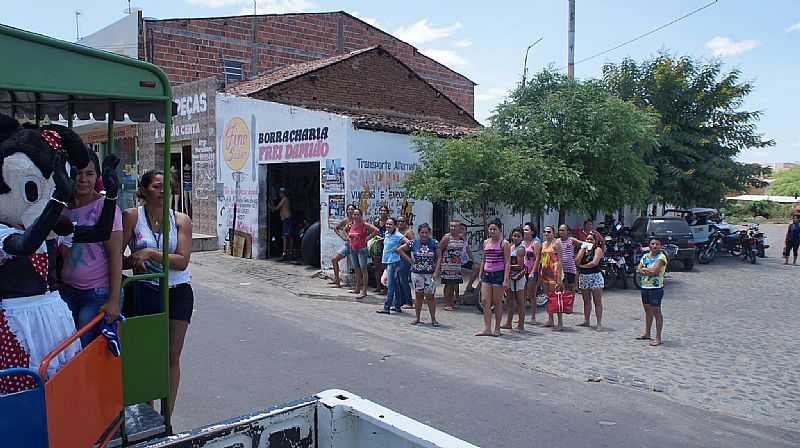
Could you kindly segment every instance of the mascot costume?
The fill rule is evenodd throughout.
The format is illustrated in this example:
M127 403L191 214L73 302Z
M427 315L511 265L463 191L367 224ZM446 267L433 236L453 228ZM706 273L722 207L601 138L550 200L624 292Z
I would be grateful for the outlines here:
M72 199L76 169L83 169L89 162L89 150L72 130L63 126L51 125L39 128L22 126L12 118L0 114L0 370L17 367L38 369L42 359L60 343L75 333L76 329L71 312L57 290L56 254L58 244L101 242L109 238L112 228L119 182L114 171L120 159L112 155L104 159L102 176L107 196L100 216L94 226L76 226L61 214ZM7 394L34 387L33 379L10 376L0 379L0 394ZM50 362L48 375L52 375L79 351L81 344L77 341Z

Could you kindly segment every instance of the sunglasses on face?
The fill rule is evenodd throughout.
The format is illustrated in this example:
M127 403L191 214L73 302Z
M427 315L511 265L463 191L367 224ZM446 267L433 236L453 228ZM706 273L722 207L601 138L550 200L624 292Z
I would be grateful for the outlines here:
M552 230L545 230L544 233L553 233Z

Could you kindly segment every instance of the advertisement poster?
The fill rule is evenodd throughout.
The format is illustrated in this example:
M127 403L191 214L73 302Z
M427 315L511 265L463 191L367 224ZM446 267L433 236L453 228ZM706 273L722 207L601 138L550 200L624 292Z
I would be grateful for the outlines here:
M341 194L339 195L330 195L328 199L328 222L329 228L333 229L346 217L346 209L345 196Z
M341 159L326 159L321 175L321 184L324 192L333 193L344 193L345 185L344 177L345 175L345 171Z

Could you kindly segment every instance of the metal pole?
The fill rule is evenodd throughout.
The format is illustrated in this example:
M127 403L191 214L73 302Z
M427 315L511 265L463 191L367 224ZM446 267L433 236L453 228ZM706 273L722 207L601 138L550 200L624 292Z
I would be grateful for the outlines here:
M525 53L524 62L522 81L522 85L524 86L526 82L527 64L528 52L529 54L530 49L540 42L544 38L542 37L541 37L528 46Z
M575 28L575 0L568 0L568 54L567 75L568 79L573 80L574 78L574 50Z
M113 140L114 133L115 103L109 103L109 112L107 126L107 142L105 146L105 151L100 155L102 156L101 160L103 159L108 155L113 153L114 149L114 138Z
M170 223L171 189L171 183L169 177L171 173L171 166L170 161L171 145L172 108L171 95L170 93L170 100L166 102L166 111L165 118L163 174L164 172L161 231L162 235L162 271L160 279L161 296L165 315L169 317L169 257ZM166 400L162 401L161 409L161 413L164 418L166 430L171 431L171 417L168 411L170 404L176 398L171 396L170 390L168 388ZM168 379L170 374L169 369L169 363L167 363L167 373Z
M80 40L79 27L79 15L81 14L80 10L75 10L76 33L76 41L79 40Z

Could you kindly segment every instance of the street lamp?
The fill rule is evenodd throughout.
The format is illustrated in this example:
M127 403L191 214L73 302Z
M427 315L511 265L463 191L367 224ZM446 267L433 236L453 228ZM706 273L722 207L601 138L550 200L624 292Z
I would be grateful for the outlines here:
M523 71L522 84L524 87L526 80L527 66L527 62L528 54L531 48L538 44L539 42L543 40L543 37L541 37L527 47L525 54Z

